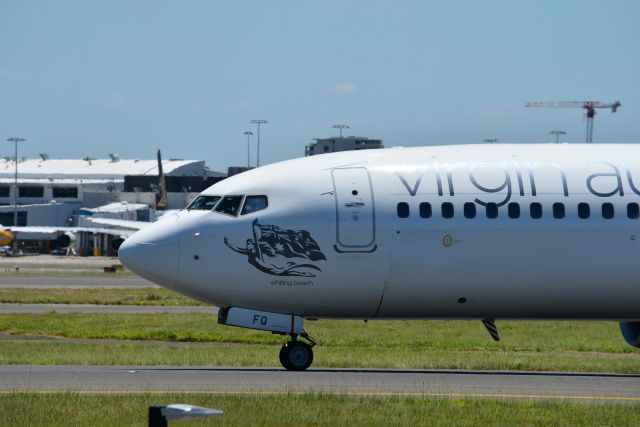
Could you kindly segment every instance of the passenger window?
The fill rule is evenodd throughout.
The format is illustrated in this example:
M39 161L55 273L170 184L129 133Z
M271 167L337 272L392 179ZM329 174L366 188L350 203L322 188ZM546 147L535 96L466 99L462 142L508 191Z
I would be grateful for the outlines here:
M450 202L443 202L441 206L442 216L443 218L447 218L448 219L453 218L454 214L454 208L452 203Z
M612 203L602 203L602 214L603 218L608 219L610 219L614 217L614 207Z
M244 196L225 196L219 203L214 211L233 216L237 216L242 200Z
M552 205L553 213L554 218L559 219L561 219L565 217L565 207L563 203L557 202Z
M531 218L535 219L539 219L543 216L542 206L539 202L534 202L530 204L530 214Z
M509 218L516 219L520 217L520 206L517 202L513 202L508 204L508 214Z
M190 210L212 210L215 206L217 202L221 199L221 196L199 196L185 209Z
M493 219L498 217L498 207L496 203L492 202L486 204L486 214L488 218Z
M244 204L242 210L241 215L243 215L266 209L268 205L268 200L266 196L262 195L258 196L246 196Z
M406 218L410 215L409 207L408 203L404 202L401 202L397 204L397 213L398 217L402 218Z
M590 217L590 205L587 203L582 202L578 204L578 214L579 218L584 219L586 219Z
M638 204L639 203L629 203L627 206L627 215L629 219L638 219L640 216L640 208Z
M432 215L432 210L431 203L427 202L421 202L419 206L419 213L421 218L430 218Z
M476 207L475 203L471 202L466 202L463 207L464 213L465 218L475 218L476 214Z

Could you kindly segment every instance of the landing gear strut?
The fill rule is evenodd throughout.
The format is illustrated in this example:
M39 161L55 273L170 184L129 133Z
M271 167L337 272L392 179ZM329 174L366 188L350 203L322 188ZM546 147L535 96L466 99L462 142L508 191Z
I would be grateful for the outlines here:
M313 362L313 353L312 349L316 344L303 328L304 319L301 315L284 314L260 311L235 307L229 307L218 310L218 323L221 324L259 330L270 331L275 334L290 335L292 339L282 346L279 355L280 362L285 369L295 371L302 371L308 368ZM302 338L308 342L299 341L298 338Z
M313 354L312 347L317 344L312 339L304 330L300 336L310 342L308 344L298 340L298 335L294 334L291 334L291 341L290 341L283 345L279 353L279 358L282 365L285 369L292 371L302 371L307 369L313 362Z

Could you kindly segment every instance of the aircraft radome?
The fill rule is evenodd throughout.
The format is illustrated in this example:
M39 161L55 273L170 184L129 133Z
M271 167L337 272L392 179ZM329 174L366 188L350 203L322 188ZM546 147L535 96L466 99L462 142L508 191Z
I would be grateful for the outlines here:
M587 319L620 321L622 333L629 345L640 346L640 285L637 268L640 257L640 147L635 145L561 144L504 145L443 146L354 151L308 157L269 165L228 178L203 191L189 207L130 236L120 248L119 257L129 269L165 287L220 307L218 323L263 330L292 336L279 353L284 368L301 371L312 364L314 342L304 330L302 321L320 318L367 319L481 319L495 340L499 338L494 319Z

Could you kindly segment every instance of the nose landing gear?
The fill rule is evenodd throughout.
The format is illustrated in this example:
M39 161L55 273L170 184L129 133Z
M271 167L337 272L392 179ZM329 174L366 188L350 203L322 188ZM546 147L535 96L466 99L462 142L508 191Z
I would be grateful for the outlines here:
M306 339L310 344L297 340L298 336L294 334L290 334L292 339L281 347L279 354L279 359L281 364L285 369L293 371L302 371L307 369L313 362L313 354L312 347L316 345L316 344L304 330L300 336Z
M304 320L302 316L267 312L237 307L220 308L218 315L218 323L221 324L259 330L270 331L275 334L290 335L292 340L283 345L279 353L279 359L284 369L295 371L304 371L313 363L313 353L312 349L316 344L303 328ZM299 337L304 339L309 343L298 341Z

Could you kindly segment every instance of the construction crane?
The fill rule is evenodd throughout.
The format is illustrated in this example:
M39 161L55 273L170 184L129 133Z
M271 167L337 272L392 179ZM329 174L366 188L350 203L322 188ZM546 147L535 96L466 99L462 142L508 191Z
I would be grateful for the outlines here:
M582 108L587 110L586 117L587 115L586 128L586 143L592 143L593 139L593 123L597 108L610 108L614 114L621 105L620 101L616 101L612 103L604 103L596 101L566 101L564 102L528 102L525 107L541 107L564 108Z

